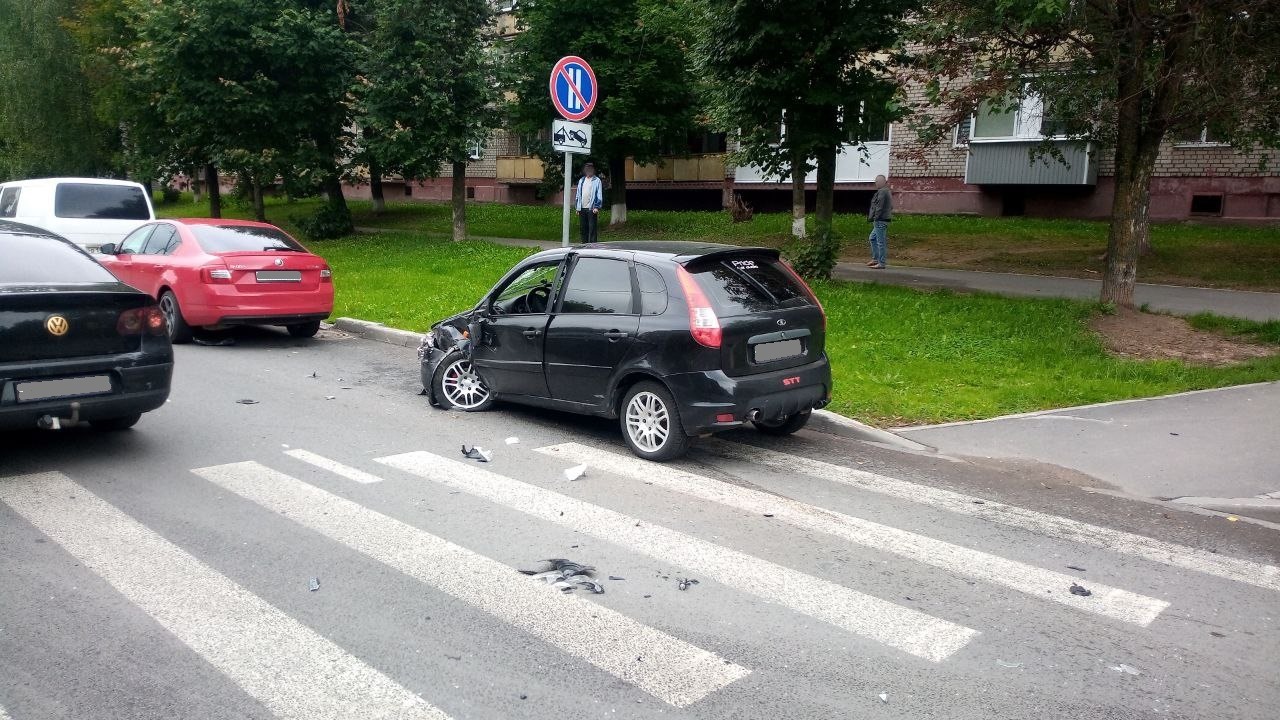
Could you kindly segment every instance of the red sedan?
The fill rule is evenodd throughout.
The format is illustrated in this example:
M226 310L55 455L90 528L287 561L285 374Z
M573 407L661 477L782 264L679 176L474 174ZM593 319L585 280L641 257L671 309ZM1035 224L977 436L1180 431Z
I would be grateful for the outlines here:
M102 264L124 282L155 297L168 322L173 343L189 341L194 327L218 328L244 324L285 326L293 337L314 337L322 320L332 313L334 297L331 271L328 264L274 225L249 221L201 218L162 220L143 225L118 244L108 243L100 248Z

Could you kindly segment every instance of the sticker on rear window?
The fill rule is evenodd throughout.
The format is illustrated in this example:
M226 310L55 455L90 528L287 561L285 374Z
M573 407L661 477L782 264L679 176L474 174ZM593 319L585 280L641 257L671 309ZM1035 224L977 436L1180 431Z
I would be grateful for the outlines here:
M735 260L730 263L736 268L746 270L759 269L755 260Z

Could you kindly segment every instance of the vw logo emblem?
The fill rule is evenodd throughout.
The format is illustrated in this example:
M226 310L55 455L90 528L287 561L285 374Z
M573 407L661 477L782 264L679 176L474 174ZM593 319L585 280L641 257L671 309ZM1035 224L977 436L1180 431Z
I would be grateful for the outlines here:
M776 322L778 326L784 326L787 324L785 319L778 319Z
M277 266L283 266L284 262L285 261L281 258L276 258L273 263Z
M46 319L45 327L48 333L54 336L63 336L69 331L69 323L65 317L60 315L53 315Z

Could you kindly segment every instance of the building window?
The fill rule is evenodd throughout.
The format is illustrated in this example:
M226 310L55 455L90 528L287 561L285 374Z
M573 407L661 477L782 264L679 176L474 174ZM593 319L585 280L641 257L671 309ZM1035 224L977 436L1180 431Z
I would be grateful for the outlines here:
M473 161L481 160L484 156L484 148L482 143L478 142L472 145L469 150L469 159Z
M967 147L969 144L973 118L970 117L963 120L953 128L953 147Z
M1190 214L1197 216L1221 216L1223 213L1223 196L1220 194L1197 194L1192 196L1191 201Z
M1182 146L1191 146L1200 145L1219 146L1227 144L1221 134L1205 126L1201 126L1200 128L1179 132L1175 138L1175 145Z
M1066 135L1065 118L1055 110L1054 104L1026 88L1021 99L1002 98L982 101L973 119L970 136L977 141L1017 140L1062 137Z

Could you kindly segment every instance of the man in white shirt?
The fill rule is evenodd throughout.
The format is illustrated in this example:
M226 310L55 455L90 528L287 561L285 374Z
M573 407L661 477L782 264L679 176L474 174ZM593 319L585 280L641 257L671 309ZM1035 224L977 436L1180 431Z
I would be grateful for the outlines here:
M588 161L583 168L583 175L577 183L575 206L579 212L581 239L581 243L595 243L598 239L598 216L602 203L602 183L595 173L594 165Z

